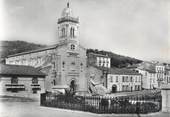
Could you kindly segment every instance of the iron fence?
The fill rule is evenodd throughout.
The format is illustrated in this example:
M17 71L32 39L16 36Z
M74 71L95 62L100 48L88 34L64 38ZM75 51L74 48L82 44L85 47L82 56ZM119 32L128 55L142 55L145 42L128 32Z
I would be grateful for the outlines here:
M148 113L157 112L161 110L161 99L162 99L160 94L152 95L143 95L129 96L119 97L115 97L91 96L73 96L57 95L50 93L45 93L41 94L41 105L43 106L61 108L74 110L87 111L95 113L138 113Z

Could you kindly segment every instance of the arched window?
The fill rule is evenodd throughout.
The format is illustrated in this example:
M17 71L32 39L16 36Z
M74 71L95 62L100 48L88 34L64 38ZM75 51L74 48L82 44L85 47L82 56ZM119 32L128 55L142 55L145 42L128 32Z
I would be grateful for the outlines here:
M73 28L71 26L70 33L70 37L72 37L72 32Z
M70 32L70 36L73 37L75 36L75 29L72 27L71 26Z
M56 85L56 81L54 79L53 81L53 85Z
M65 35L65 28L62 28L62 37L66 36Z
M73 37L75 37L75 29L73 27L73 31L72 34L73 32Z
M63 61L62 63L63 67L62 65L63 69L65 66L65 62Z
M80 64L81 68L81 73L83 70L83 63Z

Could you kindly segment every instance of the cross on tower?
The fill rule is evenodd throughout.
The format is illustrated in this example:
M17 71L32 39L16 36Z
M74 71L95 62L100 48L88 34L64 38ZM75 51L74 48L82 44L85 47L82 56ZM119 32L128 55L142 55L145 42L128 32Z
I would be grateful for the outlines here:
M69 2L67 2L67 8L69 8Z

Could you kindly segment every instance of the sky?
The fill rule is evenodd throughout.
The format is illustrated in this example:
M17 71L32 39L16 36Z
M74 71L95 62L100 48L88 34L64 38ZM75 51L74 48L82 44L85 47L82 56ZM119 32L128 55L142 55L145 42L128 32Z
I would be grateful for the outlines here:
M79 39L81 44L86 48L93 48L95 49L111 51L115 53L140 59L149 61L153 60L157 60L161 61L170 62L170 38L169 31L170 23L169 25L170 17L170 0L70 0L70 6L73 10L74 16L79 17L80 21L80 34ZM1 14L0 29L1 33L0 40L20 40L42 44L51 45L56 44L58 39L57 34L57 19L61 17L61 12L66 6L68 0L3 0L0 8Z

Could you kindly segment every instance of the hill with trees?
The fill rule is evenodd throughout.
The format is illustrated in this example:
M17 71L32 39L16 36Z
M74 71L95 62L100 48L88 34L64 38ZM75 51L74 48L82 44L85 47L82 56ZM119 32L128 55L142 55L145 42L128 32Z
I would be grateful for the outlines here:
M29 51L41 48L46 47L46 45L43 45L32 43L27 42L23 41L2 41L0 42L1 46L1 53L0 51L1 58L4 58L8 56L8 55L12 55L18 53Z
M127 67L129 65L137 64L142 62L142 60L137 59L121 55L115 54L115 53L102 50L101 51L97 49L87 49L87 55L88 53L92 53L106 55L111 58L111 67L115 67L120 68Z

